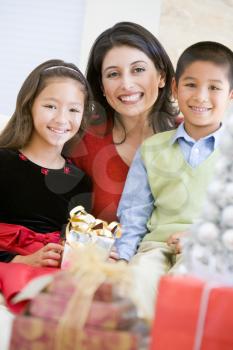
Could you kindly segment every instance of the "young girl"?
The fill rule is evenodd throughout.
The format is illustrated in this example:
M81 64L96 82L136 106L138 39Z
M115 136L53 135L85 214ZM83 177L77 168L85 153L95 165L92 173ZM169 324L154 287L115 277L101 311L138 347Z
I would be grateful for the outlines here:
M87 79L91 85L95 101L98 107L96 111L97 116L96 125L90 128L74 155L74 162L92 177L94 197L93 214L102 219L109 221L116 220L116 211L123 189L129 168L136 150L143 140L157 132L169 130L175 128L175 119L177 112L172 100L171 83L174 73L172 64L166 52L160 43L150 32L140 25L129 22L120 22L100 34L96 40L91 50L87 67Z
M90 95L89 87L83 75L75 65L59 60L49 60L32 71L23 84L19 92L15 112L0 136L0 257L0 261L9 262L21 262L36 266L59 266L63 248L60 242L60 233L63 225L67 222L69 210L79 204L90 210L90 180L83 172L72 164L67 156L70 148L84 130L89 114L88 110Z

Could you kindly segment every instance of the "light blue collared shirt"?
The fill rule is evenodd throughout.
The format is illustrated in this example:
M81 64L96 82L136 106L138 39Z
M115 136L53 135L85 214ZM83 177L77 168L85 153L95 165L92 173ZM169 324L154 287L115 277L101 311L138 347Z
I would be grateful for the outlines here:
M139 148L135 156L129 171L122 196L119 205L117 215L121 223L123 234L121 238L117 240L116 247L120 258L130 260L135 253L140 242L147 233L147 223L153 211L155 198L153 196L150 187L145 166L141 157L140 148ZM181 150L186 161L191 167L195 168L202 162L209 157L212 152L218 147L220 137L223 128L221 127L213 133L196 141L187 134L184 128L184 124L180 124L176 132L171 140L171 145L177 142L181 148Z

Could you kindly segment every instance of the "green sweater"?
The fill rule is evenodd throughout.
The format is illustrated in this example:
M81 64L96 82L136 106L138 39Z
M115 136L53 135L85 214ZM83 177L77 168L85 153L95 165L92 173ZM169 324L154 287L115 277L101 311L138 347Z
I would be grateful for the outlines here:
M208 158L195 168L192 168L185 160L180 147L178 143L171 144L171 139L176 131L172 130L155 135L145 141L141 148L141 153L147 172L152 194L155 200L152 214L147 225L149 233L145 235L143 241L166 241L169 236L173 233L186 231L190 225L197 219L202 208L205 196L206 189L212 178L216 161L218 156L218 150L215 150Z

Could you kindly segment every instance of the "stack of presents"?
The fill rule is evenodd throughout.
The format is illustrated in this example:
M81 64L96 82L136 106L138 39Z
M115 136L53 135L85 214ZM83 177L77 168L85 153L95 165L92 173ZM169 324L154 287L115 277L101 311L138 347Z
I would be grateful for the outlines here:
M221 144L222 156L216 167L216 177L207 192L207 199L200 218L192 227L184 242L183 253L184 261L180 268L180 275L162 277L159 286L154 319L151 324L137 317L137 308L123 291L123 286L127 281L127 265L111 264L94 260L88 271L87 267L89 258L86 253L79 255L77 266L71 266L72 252L79 249L80 241L90 252L89 240L91 235L84 236L77 234L77 211L72 213L76 218L70 222L67 233L67 244L63 262L64 270L54 275L52 279L26 306L23 313L19 314L14 320L10 350L60 350L90 350L132 350L136 349L161 350L233 350L233 188L233 116ZM113 238L119 234L119 227L114 224L109 227L98 222L98 232L91 239L108 252L111 247ZM87 221L93 230L95 223L90 215ZM87 227L83 223L83 231L88 232ZM92 275L93 269L97 272ZM96 255L91 252L90 256Z

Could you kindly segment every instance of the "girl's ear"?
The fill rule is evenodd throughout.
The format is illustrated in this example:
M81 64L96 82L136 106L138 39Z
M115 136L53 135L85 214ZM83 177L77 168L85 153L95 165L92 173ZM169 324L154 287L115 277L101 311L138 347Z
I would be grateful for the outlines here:
M175 78L173 78L172 81L172 92L174 99L177 99L178 91L177 92L178 89L177 84Z

